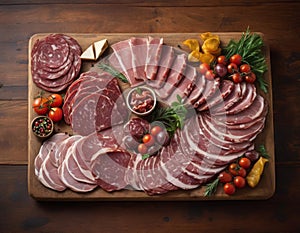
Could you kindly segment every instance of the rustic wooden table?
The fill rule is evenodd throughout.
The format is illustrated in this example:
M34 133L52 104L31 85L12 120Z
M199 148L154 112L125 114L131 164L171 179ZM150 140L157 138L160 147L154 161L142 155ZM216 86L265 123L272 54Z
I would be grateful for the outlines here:
M300 228L298 220L300 209L300 187L298 178L300 174L300 122L300 110L298 102L300 98L300 45L299 41L300 3L296 1L282 1L278 0L268 1L259 0L201 1L192 0L184 1L173 0L173 1L156 0L149 3L132 0L118 1L114 0L88 1L31 0L26 3L20 0L0 0L0 73L0 187L0 232L153 232L299 232ZM28 41L33 34L43 32L98 33L149 32L155 33L172 32L223 32L244 31L249 25L251 30L263 32L270 45L272 71L276 170L276 190L274 196L268 200L254 201L210 201L188 202L37 202L28 195L27 182L27 102L27 90Z

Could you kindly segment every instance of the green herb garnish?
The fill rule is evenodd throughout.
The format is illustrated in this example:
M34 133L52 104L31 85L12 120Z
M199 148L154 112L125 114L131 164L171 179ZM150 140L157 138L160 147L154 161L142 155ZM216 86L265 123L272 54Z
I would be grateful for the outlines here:
M219 183L219 179L217 178L212 182L207 184L205 187L206 188L204 192L204 196L209 196L213 195L216 191Z
M262 157L269 159L270 157L268 154L264 145L260 145L258 149L258 150Z
M143 160L149 158L150 156L150 154L143 154L142 157Z
M228 44L223 50L226 57L228 60L233 54L238 54L242 56L243 62L248 63L251 67L252 70L255 74L257 78L260 88L267 94L267 84L263 77L264 74L267 70L267 64L264 56L262 52L262 48L264 44L263 40L260 35L253 33L251 35L249 28L247 28L246 33L245 31L239 41L230 40Z
M104 63L100 63L98 67L103 70L109 73L115 77L116 77L120 80L125 83L129 83L129 82L125 76L121 73L118 71L113 67Z
M155 121L159 121L164 124L168 133L172 137L177 129L182 129L184 125L184 121L188 112L188 109L184 106L182 98L178 95L177 96L177 101L173 102L170 107L162 108L157 108L153 113L150 120L151 122Z

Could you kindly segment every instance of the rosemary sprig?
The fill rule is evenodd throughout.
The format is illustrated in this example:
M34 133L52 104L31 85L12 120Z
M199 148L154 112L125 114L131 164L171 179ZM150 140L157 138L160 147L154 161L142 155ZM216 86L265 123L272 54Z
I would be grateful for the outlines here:
M239 41L230 40L227 46L223 50L225 55L228 60L232 55L237 54L241 55L243 59L243 62L248 63L251 67L252 70L255 74L257 78L260 88L267 94L267 84L263 77L264 73L267 71L267 66L265 58L262 52L262 48L264 45L263 41L260 35L254 33L250 33L249 27L246 31L245 31Z
M209 183L205 186L204 196L209 196L213 195L216 191L219 183L219 179L217 177L213 182Z
M125 83L129 83L129 82L125 76L121 73L118 71L113 67L109 65L104 63L101 63L97 66L101 69L109 73L115 77L116 77L121 80L121 81Z

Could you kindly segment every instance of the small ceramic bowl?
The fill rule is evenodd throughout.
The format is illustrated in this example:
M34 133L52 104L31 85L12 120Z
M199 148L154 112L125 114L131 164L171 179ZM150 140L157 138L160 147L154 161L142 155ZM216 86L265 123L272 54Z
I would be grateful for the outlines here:
M54 128L54 124L52 120L49 117L45 116L38 116L34 118L31 123L31 129L34 135L40 138L46 138L52 135Z
M138 116L146 116L148 115L155 109L157 101L156 95L155 93L151 88L143 86L139 86L139 87L132 88L128 93L126 100L127 107L129 108L131 112L132 112ZM136 100L137 104L136 105L132 104L134 102L133 98L136 98L137 94L139 98L140 99L142 99L142 100ZM147 92L144 102L140 103L143 100L143 94ZM153 101L149 100L152 99Z

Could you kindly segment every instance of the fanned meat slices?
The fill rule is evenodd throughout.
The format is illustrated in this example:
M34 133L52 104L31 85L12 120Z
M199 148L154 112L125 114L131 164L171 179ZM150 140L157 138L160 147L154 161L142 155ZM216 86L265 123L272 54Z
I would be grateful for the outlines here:
M156 76L159 65L160 60L162 51L163 43L163 38L157 38L149 37L147 41L147 55L145 63L145 73L148 80L154 80Z

